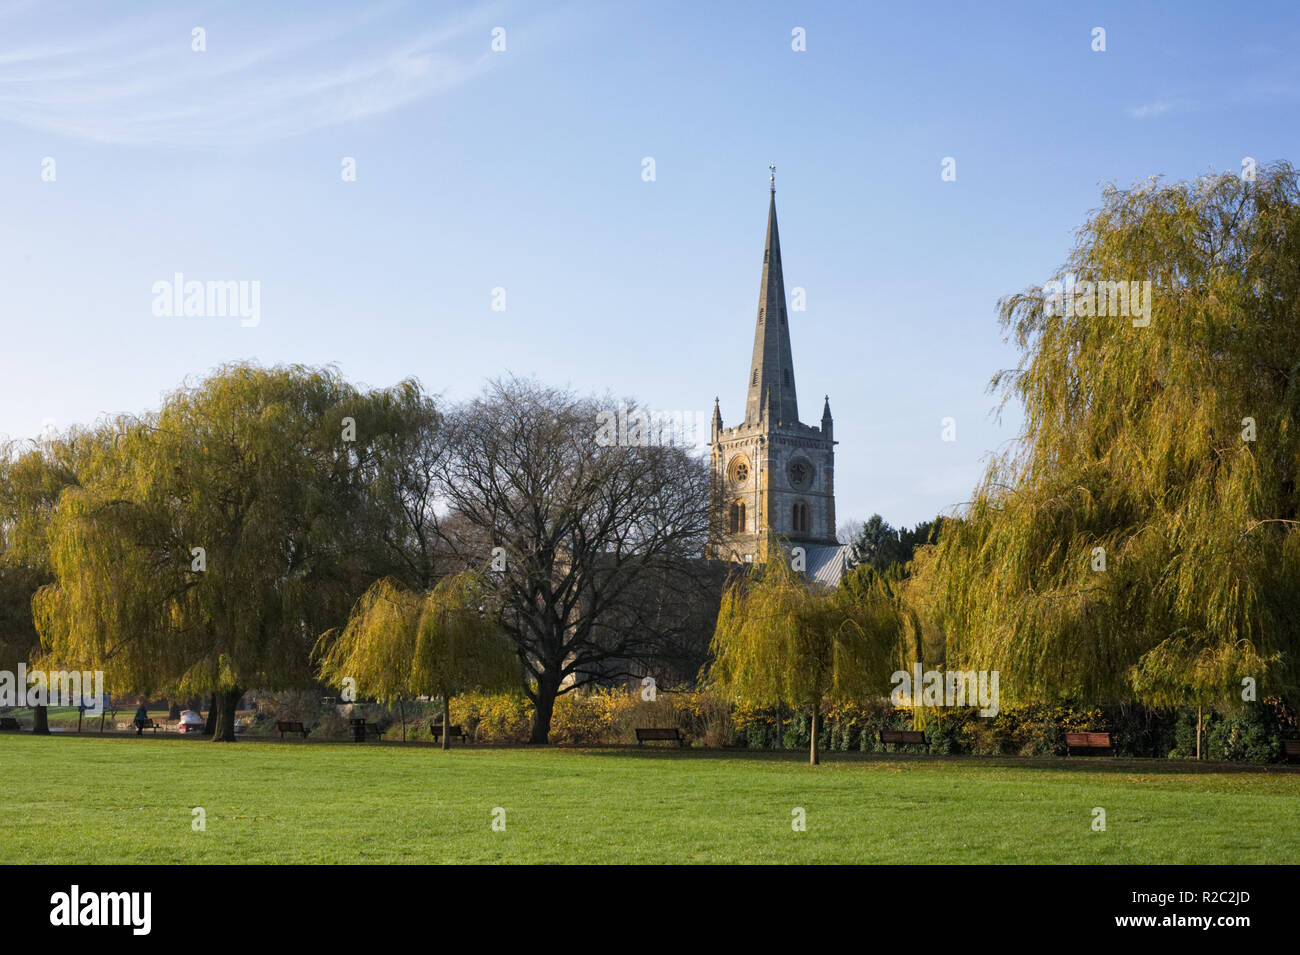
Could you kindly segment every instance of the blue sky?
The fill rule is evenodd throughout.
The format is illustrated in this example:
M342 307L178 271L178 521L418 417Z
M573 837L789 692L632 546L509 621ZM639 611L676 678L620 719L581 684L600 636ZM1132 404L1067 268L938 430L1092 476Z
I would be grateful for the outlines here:
M1256 160L1300 159L1300 8L1291 3L1209 4L380 3L0 3L0 321L0 434L19 436L157 405L165 392L231 359L337 365L351 380L382 387L410 375L452 400L474 395L486 379L509 371L590 392L635 396L653 409L710 412L716 394L728 425L742 417L761 266L769 162L775 162L786 286L806 288L808 310L790 314L802 419L815 424L827 393L836 419L838 516L912 524L966 501L987 457L1017 433L1018 412L993 420L989 376L1016 361L996 326L996 299L1049 277L1107 180L1126 185L1155 174L1179 179ZM180 271L187 279L260 281L260 324L243 328L238 318L155 316L152 286ZM942 442L940 420L957 419L957 441ZM956 159L957 180L941 181L942 158ZM356 182L342 180L343 157L356 159ZM1106 29L1106 52L1091 50L1096 26ZM496 287L506 288L506 311L491 309ZM806 51L791 49L795 27L806 31ZM642 179L643 158L654 157L655 181ZM193 51L193 29L203 28L206 50ZM499 26L507 49L490 49Z

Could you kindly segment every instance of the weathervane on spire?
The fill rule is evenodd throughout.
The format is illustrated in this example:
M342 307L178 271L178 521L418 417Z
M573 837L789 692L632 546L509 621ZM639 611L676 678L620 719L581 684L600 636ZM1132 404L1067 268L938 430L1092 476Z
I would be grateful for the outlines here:
M769 166L771 172L770 179L770 189L774 194L775 188L775 163L770 163Z

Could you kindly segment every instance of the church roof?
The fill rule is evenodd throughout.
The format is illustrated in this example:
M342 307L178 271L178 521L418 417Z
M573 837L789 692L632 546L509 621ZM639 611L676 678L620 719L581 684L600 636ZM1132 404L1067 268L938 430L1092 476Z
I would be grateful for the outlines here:
M745 424L755 424L762 418L791 425L799 422L798 413L777 220L773 174L753 355L750 371L745 420Z
M806 573L809 578L828 588L838 587L847 571L849 554L851 549L848 545L829 545L803 544L806 554Z
M792 549L796 547L804 549L804 566L803 575L807 580L827 589L834 589L839 586L850 569L849 560L852 549L850 545L838 545L819 544L802 541L787 541L781 540L778 553L783 554L786 561L790 561ZM738 553L733 552L728 560L732 567L743 564ZM706 563L717 563L717 561L706 561Z

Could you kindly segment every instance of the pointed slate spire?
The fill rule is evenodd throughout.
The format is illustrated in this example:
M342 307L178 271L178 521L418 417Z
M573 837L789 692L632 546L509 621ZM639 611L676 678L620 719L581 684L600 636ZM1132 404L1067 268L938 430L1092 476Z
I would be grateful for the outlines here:
M753 356L750 369L745 424L753 424L764 418L772 423L783 422L789 425L798 421L798 413L786 305L775 203L774 168L773 165L767 230Z

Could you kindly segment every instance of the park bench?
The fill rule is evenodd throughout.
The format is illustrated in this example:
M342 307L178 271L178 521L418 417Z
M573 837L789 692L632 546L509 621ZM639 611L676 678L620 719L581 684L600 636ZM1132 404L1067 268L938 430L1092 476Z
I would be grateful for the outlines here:
M17 731L21 729L21 725L18 719L13 717L6 716L0 718L0 731Z
M468 735L464 730L462 726L458 724L451 724L449 731L449 739L453 739L459 737L463 743L468 741ZM435 740L441 740L442 736L443 728L441 724L430 724L430 730L432 735Z
M1300 761L1300 739L1282 739L1282 743L1284 758L1286 762L1296 761ZM0 728L5 728L1 725Z
M151 730L156 733L161 725L151 718L140 721L132 721L131 726L142 730L146 729Z
M920 731L910 730L880 730L880 739L882 746L893 745L927 745L924 733Z
M382 731L378 723L366 723L365 726L366 735L369 736L373 735L375 739L380 739L382 735Z
M680 747L686 747L686 737L675 727L670 728L636 728L635 732L638 746L642 746L645 741L677 741Z
M286 721L276 720L276 727L280 734L280 739L284 738L285 733L296 733L301 735L305 740L309 732L302 722L296 721Z
M1110 734L1106 732L1066 732L1065 737L1067 755L1073 755L1076 751L1081 754L1098 753L1113 753Z

